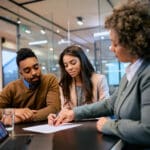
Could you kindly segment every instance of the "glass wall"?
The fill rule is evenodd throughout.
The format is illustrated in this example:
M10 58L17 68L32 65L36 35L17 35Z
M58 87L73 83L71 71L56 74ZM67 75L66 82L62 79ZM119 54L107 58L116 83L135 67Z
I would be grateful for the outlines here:
M16 52L14 52L4 48L2 51L2 56L3 60L2 64L3 70L3 86L4 86L8 83L14 80L18 79L18 71L16 63Z
M8 83L11 81L18 79L18 70L16 64L16 53L17 45L16 47L17 39L17 23L16 26L13 22L9 22L6 20L2 20L1 18L0 22L0 26L1 26L0 30L1 42L1 54L2 74L2 81L1 86L3 87ZM11 32L10 32L6 29L9 28ZM13 36L12 34L13 31Z
M106 75L110 88L112 89L118 85L123 74L125 69L126 65L121 63L116 59L114 55L109 49L110 44L109 33L105 30L103 25L105 16L112 11L113 6L106 1L102 0L92 0L93 5L90 5L92 1L88 1L82 0L79 5L76 1L71 0L67 1L62 1L62 3L57 3L57 7L62 4L62 9L57 9L51 8L51 5L54 5L56 0L48 1L42 1L47 3L47 12L45 10L45 15L41 16L37 13L44 13L39 8L33 7L33 8L29 6L34 6L35 4L27 6L22 7L21 5L17 5L11 1L6 1L1 4L1 15L3 20L7 20L7 25L3 25L3 21L0 22L1 27L7 27L1 30L2 33L0 35L4 35L6 40L7 39L16 46L12 48L3 45L3 79L4 85L13 80L14 79L18 78L17 72L17 68L15 65L15 53L19 48L26 47L33 49L37 56L41 65L42 71L43 73L47 73L51 72L55 74L59 79L60 73L58 62L59 56L63 49L72 44L77 44L82 46L84 50L94 67L97 72ZM88 26L88 20L93 23L91 27L84 26L79 29L76 29L73 19L74 15L81 15L81 14L85 16L84 20ZM64 16L64 18L57 20L55 12L59 16ZM63 21L67 18L65 24L67 24L67 28L63 28ZM112 4L115 5L119 0L111 0ZM50 9L53 9L47 19L46 16ZM16 22L16 26L11 24L11 22ZM60 24L55 24L56 19ZM80 14L74 11L80 10ZM15 67L9 67L11 63ZM9 40L10 36L11 38L16 40ZM11 56L10 58L6 56L7 54ZM21 3L20 1L16 0L16 2ZM3 33L4 30L7 33ZM81 8L84 7L84 10ZM65 11L65 15L63 11ZM96 21L94 20L96 17Z
M111 94L115 89L117 87L118 87L120 81L125 72L125 68L127 67L128 63L122 63L118 61L114 55L109 49L109 48L111 44L110 40L108 35L99 36L95 38L95 44L94 42L95 50L95 64L97 72L104 74L107 78L107 79L110 89Z

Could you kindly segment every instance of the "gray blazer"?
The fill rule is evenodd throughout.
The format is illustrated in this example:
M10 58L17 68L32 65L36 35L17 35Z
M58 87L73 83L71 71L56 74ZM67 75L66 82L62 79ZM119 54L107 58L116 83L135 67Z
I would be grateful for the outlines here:
M119 137L123 140L133 144L150 145L150 61L144 61L134 76L131 82L127 85L127 81L125 75L122 79L120 83L119 87L116 91L110 98L111 99L106 99L103 101L97 102L93 104L87 105L82 106L74 108L75 115L75 119L77 120L85 118L97 117L104 116L115 115L117 119L110 119L105 125L102 129L103 134L115 135Z

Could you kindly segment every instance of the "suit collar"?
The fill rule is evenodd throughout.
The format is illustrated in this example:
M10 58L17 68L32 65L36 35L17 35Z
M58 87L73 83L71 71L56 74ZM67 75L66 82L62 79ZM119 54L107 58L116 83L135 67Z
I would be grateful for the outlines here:
M149 62L145 61L144 60L140 67L135 74L132 80L132 82L131 80L128 84L128 82L125 74L123 78L122 78L118 91L119 89L118 94L118 99L116 100L117 106L116 110L119 115L119 111L121 106L124 102L128 96L132 91L137 81L139 76L149 64Z

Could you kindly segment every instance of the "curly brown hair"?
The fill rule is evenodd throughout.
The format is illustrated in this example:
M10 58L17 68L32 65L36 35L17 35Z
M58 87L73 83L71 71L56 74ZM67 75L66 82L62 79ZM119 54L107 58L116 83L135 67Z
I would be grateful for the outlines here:
M150 1L148 0L149 1L139 2L134 2L126 4L123 5L115 9L114 9L112 14L106 18L105 23L105 24L106 29L111 29L115 30L118 36L120 44L128 49L132 55L136 55L141 58L145 59L149 59L150 57L150 9L149 11L150 5Z

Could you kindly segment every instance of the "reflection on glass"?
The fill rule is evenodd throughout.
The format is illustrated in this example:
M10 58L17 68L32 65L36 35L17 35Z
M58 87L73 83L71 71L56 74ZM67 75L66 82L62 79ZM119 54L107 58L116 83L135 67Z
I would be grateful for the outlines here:
M18 71L16 63L16 52L9 51L5 50L3 50L2 53L2 58L3 62L2 60L3 72L3 86L4 86L11 81L16 80L18 77Z

